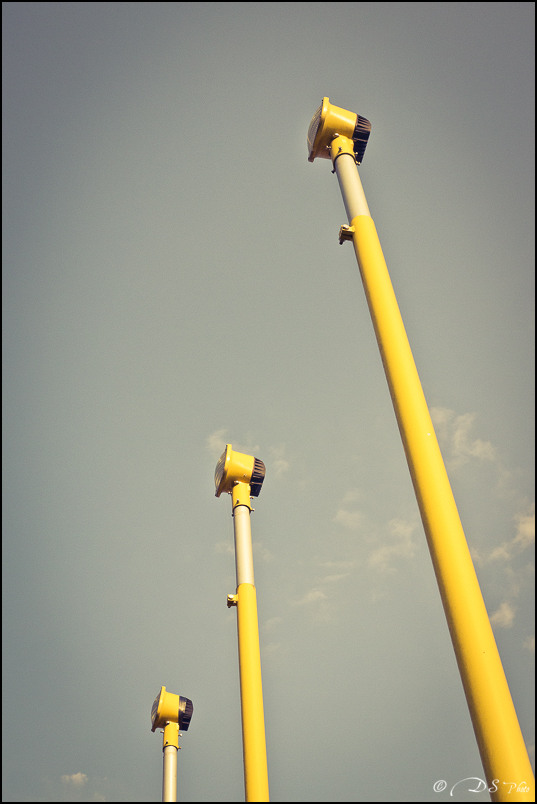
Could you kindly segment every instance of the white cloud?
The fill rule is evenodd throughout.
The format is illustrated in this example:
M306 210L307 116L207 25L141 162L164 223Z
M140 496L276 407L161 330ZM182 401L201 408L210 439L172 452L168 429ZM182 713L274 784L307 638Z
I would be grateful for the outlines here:
M215 431L208 436L206 440L206 445L209 451L217 458L220 456L226 447L227 442L225 436L228 431L226 428L222 428Z
M82 788L88 781L88 775L79 772L74 774L61 776L61 781L63 784L77 788Z
M322 600L326 600L327 596L325 592L318 588L314 588L309 591L304 595L300 598L294 601L296 605L308 605Z
M400 519L391 519L388 525L389 536L391 537L391 543L385 544L370 553L367 565L384 573L393 573L397 571L393 565L394 560L401 559L405 560L410 558L415 554L416 545L412 537L417 524Z
M359 489L352 489L346 492L335 514L333 521L348 530L355 531L359 530L362 526L364 521L364 514L359 508L357 504L362 498L362 491Z
M271 447L269 451L271 458L271 467L274 471L276 477L278 478L285 474L290 468L290 463L285 454L285 446L281 445L277 447Z
M441 407L431 407L430 413L438 440L445 455L446 462L452 468L468 463L471 459L494 462L497 460L496 451L491 442L472 437L471 433L476 417L476 413L467 413L458 415L452 410Z
M493 549L490 554L489 560L494 561L507 561L511 558L510 543L505 542Z
M533 634L532 636L528 636L524 641L523 644L523 648L527 650L532 653L536 652L535 651L535 638Z
M503 628L509 628L513 626L516 611L515 607L505 600L500 606L491 616L490 619L491 624Z
M343 573L328 575L323 577L322 580L323 583L335 583L345 578L349 577L350 573L346 572L347 573Z
M501 561L508 562L514 555L522 552L533 545L535 538L535 521L534 504L526 511L515 515L514 520L516 523L516 531L515 536L511 539L503 542L492 550L489 556L489 561Z
M519 514L514 518L517 522L517 532L513 544L520 548L522 550L532 545L535 541L535 514L534 507L533 505L528 513Z
M321 587L317 586L308 591L301 597L293 601L294 605L301 607L310 619L317 624L330 622L333 618L334 610L333 602L328 594Z
M319 562L320 566L330 570L334 570L336 571L343 572L347 575L356 565L356 560L339 560L337 561L331 560Z
M335 514L334 521L349 530L358 530L363 522L363 516L362 512L358 510L352 511L341 507Z

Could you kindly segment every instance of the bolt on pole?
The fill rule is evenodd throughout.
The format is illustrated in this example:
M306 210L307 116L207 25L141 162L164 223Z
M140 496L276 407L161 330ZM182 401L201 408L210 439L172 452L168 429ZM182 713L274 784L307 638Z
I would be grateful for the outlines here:
M216 497L223 492L231 494L234 529L237 590L235 595L227 595L227 606L237 608L237 617L240 683L245 800L249 802L269 802L269 794L259 637L256 592L254 580L250 515L252 511L250 497L259 495L266 470L262 461L232 450L228 444L217 464L215 475Z
M535 801L535 786L533 772L447 474L375 226L370 214L356 165L361 163L370 129L368 121L355 114L331 105L327 97L312 120L308 134L309 162L319 157L331 160L339 182L349 222L340 229L340 243L352 240L425 532L491 797L495 801Z

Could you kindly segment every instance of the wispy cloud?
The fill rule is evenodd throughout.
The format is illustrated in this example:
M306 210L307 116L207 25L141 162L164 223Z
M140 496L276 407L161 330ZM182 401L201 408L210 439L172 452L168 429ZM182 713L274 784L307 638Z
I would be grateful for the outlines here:
M310 621L316 624L327 623L333 620L335 612L335 606L333 596L321 588L322 584L317 584L299 597L292 600L293 605L301 608L307 616Z
M220 456L226 447L227 442L225 438L228 431L227 428L222 428L216 430L207 437L206 442L207 449L217 458Z
M61 781L64 785L79 789L86 785L88 782L88 776L85 774L80 772L74 774L61 776Z
M352 531L358 531L363 523L363 514L361 511L357 510L352 511L344 508L339 508L334 517L334 522L341 525L345 528Z
M467 463L472 460L496 462L497 458L496 451L491 442L473 437L472 432L476 417L475 413L458 414L454 411L443 407L431 407L430 412L432 421L448 467L453 468Z
M534 574L533 555L528 553L535 540L535 525L534 504L513 516L514 525L512 537L507 539L488 550L480 549L476 562L481 568L483 572L496 572L496 586L502 590L502 602L490 617L491 623L500 628L510 628L514 625L515 616L519 607L514 603L529 589L529 585L533 583Z
M347 573L343 573L328 575L322 579L324 583L331 584L336 583L350 576L350 572L345 572Z
M483 556L482 551L480 554L480 561L481 565L485 561L501 561L508 562L514 556L522 553L533 545L535 541L535 518L534 503L528 508L514 515L515 529L515 535L493 548L488 556Z
M361 499L361 492L357 489L352 489L345 494L337 510L333 521L348 530L353 531L358 531L362 526L364 519L364 514L357 504Z
M284 444L279 446L271 447L269 449L271 468L274 472L274 477L279 478L285 474L290 468L290 463L285 453L286 451Z
M357 549L362 551L360 563L378 571L382 573L392 573L397 571L397 562L406 560L415 554L416 546L414 535L418 524L418 520L408 521L402 518L393 518L386 523L371 521L359 505L362 501L363 495L360 489L353 489L346 493L336 511L333 521L351 533L361 534ZM334 571L325 577L337 581L349 575L349 567L343 567L340 572L335 566ZM371 546L374 539L374 547Z
M384 544L370 553L368 559L368 564L371 568L376 569L383 573L395 573L397 570L396 562L400 560L406 560L414 556L416 548L416 544L413 538L414 533L416 529L416 523L396 518L391 520L388 524L388 543Z
M299 598L294 600L295 604L300 606L309 605L316 602L327 599L326 593L321 589L317 587L310 590L303 595Z
M510 602L504 601L494 613L490 617L491 624L503 628L511 628L513 625L515 617L516 609Z
M520 513L515 516L515 520L517 523L517 532L512 545L522 550L523 550L535 543L535 516L534 503L531 507L527 512Z
M346 559L342 560L330 560L318 562L320 566L329 570L343 572L347 575L356 565L356 561L353 559Z
M85 773L79 772L77 773L60 775L61 787L56 788L55 797L46 800L55 800L57 799L70 802L83 801L105 802L108 798L95 787L101 787L107 783L107 778L92 779L90 784L89 778Z

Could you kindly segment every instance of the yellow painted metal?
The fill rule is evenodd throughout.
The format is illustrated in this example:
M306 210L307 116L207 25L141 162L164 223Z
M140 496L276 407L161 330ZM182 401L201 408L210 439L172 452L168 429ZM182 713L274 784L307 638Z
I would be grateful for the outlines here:
M167 746L172 746L178 749L179 745L179 724L176 722L166 722L164 726L163 737L163 749Z
M406 333L373 220L368 215L359 215L351 221L355 251L410 471L473 724L491 796L496 801L535 801L535 789L532 769L458 512Z
M251 456L232 450L232 445L228 444L224 452L218 462L215 471L215 481L216 491L215 496L219 497L223 492L231 493L234 485L237 481L246 484L250 483L254 469L255 460L254 456Z
M243 583L237 587L237 611L240 681L245 789L246 802L269 802L268 776L263 702L257 607L255 585Z
M159 696L155 700L152 710L152 729L153 733L157 728L164 728L167 721L171 721L178 722L179 714L179 695L167 692L165 686L162 686Z
M353 145L353 141L346 136L339 134L341 135L332 136L329 143L328 157L332 159L333 163L341 154L346 153L350 155L354 162L355 157Z
M318 157L331 159L329 146L335 132L351 139L357 122L357 114L331 104L328 97L324 97L320 106L311 122L308 135L309 162Z
M243 505L252 510L250 493L251 495L251 489L249 483L240 482L236 481L232 488L232 509L234 510L236 506Z

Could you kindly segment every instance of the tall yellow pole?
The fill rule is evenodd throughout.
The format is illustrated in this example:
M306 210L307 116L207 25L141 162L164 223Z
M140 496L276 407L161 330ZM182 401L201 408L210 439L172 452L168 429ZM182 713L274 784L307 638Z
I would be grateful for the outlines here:
M262 687L256 594L255 585L243 583L237 587L237 613L242 723L245 793L245 799L249 802L269 802L269 794Z
M269 794L261 668L256 591L254 583L250 520L249 486L243 488L245 484L237 483L233 490L233 508L237 578L237 595L227 599L229 604L237 606L237 622L243 749L245 798L246 802L269 802Z
M535 787L533 773L456 505L374 223L369 213L355 161L353 142L346 137L335 136L330 145L330 154L340 185L350 225L341 228L340 241L352 239L420 511L463 684L491 798L496 801L535 801Z
M234 526L235 554L237 586L235 595L228 595L228 607L237 606L237 620L243 751L245 796L246 802L269 802L269 792L260 653L256 592L254 580L251 528L251 495L258 496L265 473L264 463L255 458L234 451L229 444L218 462L215 473L216 497L223 492L231 494Z

